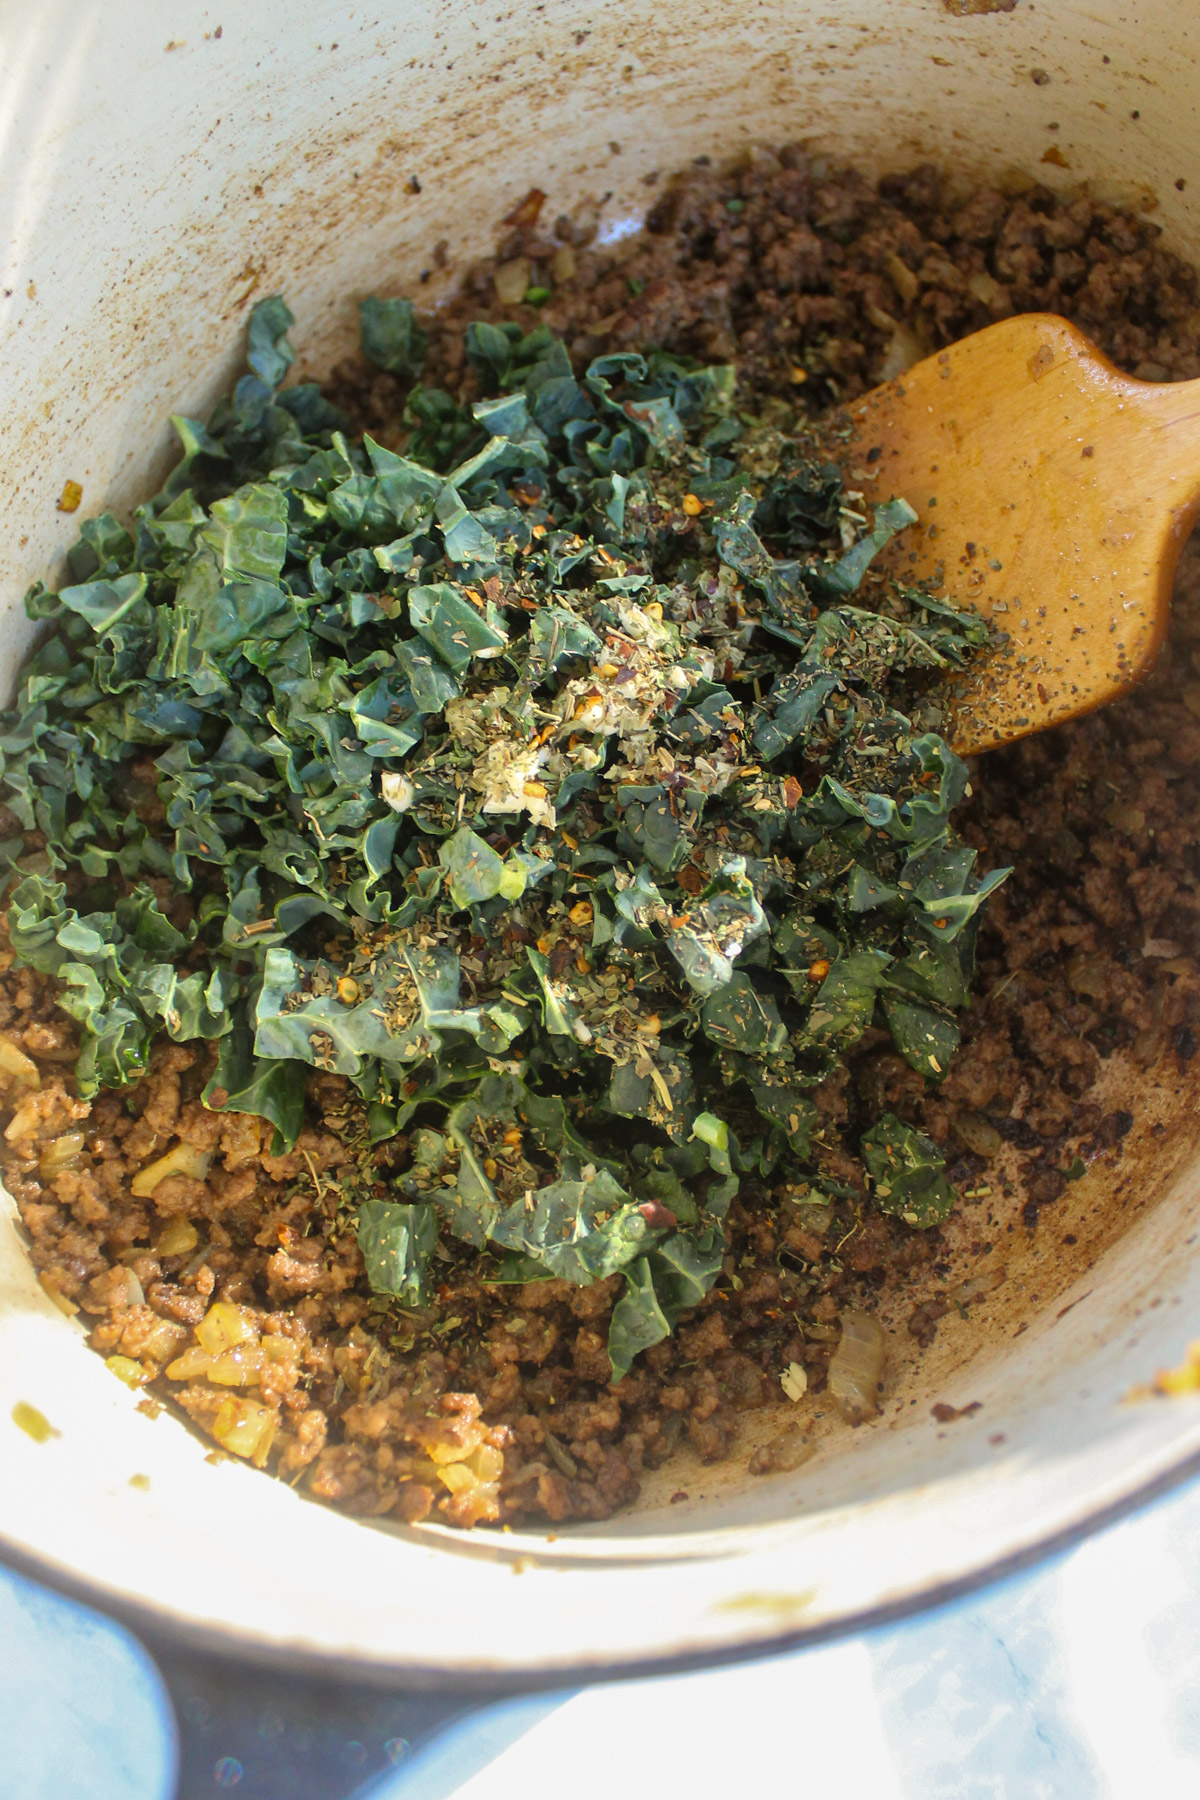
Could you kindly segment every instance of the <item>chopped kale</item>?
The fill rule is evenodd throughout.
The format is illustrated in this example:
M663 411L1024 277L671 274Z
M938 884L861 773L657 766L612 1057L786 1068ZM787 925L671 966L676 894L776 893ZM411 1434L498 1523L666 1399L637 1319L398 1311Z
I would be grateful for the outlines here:
M874 1183L875 1202L881 1210L901 1216L908 1224L922 1228L944 1221L955 1203L955 1192L944 1175L944 1160L933 1140L888 1113L862 1138L862 1156Z
M53 976L81 1035L80 1093L137 1079L157 1035L217 1041L207 1106L259 1114L273 1123L277 1153L298 1139L309 1070L344 1075L364 1100L372 1143L409 1133L410 1164L357 1206L356 1231L374 1289L420 1306L440 1231L496 1258L500 1281L625 1279L609 1338L615 1380L721 1277L724 1215L745 1177L782 1166L802 1181L819 1173L820 1114L810 1095L871 1028L884 1027L916 1071L940 1080L956 1045L981 906L1004 872L979 879L950 825L967 773L943 739L919 727L925 684L988 642L983 624L876 570L872 558L914 515L898 497L866 514L821 443L789 438L736 410L735 372L658 353L607 355L578 370L547 327L470 326L465 352L486 393L470 408L437 388L410 387L400 450L346 439L346 420L311 386L288 387L290 312L276 297L251 314L246 373L207 423L177 419L183 460L127 530L108 514L82 524L68 587L30 591L28 612L48 626L0 732L0 771L24 840L7 841L9 935L17 960ZM955 1199L934 1144L888 1114L861 1141L877 1205L919 1227L943 1219ZM420 377L427 341L409 301L368 299L359 308L364 354L406 382Z
M437 1220L434 1208L426 1204L397 1204L370 1198L360 1202L356 1219L357 1236L372 1287L376 1292L394 1296L414 1307L425 1301L424 1272L437 1238Z

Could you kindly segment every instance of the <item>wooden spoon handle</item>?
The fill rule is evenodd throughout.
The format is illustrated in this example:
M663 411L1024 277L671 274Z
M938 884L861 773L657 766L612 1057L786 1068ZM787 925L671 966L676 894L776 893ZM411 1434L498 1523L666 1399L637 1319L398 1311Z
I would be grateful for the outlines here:
M1200 383L1155 384L1122 375L1077 329L1052 314L1015 317L952 346L856 404L850 466L874 499L901 493L918 511L918 524L898 542L893 564L901 571L942 583L951 600L972 605L1008 634L1008 646L948 686L950 736L962 750L981 750L1092 709L1146 672L1161 644L1178 552L1200 508Z

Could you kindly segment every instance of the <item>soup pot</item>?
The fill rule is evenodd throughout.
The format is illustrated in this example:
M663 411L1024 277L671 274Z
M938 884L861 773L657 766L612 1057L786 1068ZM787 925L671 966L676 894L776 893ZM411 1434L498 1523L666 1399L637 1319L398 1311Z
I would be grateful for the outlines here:
M168 413L203 414L234 373L248 305L273 291L289 298L303 373L317 376L353 346L356 298L406 290L434 306L534 184L556 212L598 206L601 242L637 231L661 172L790 140L877 172L934 159L965 179L1085 180L1153 213L1176 251L1200 260L1200 38L1185 0L845 0L742 7L711 0L480 7L465 0L244 0L227 10L203 0L4 0L0 7L0 216L4 531L0 543L0 656L7 688L31 639L20 598L32 577L56 572L71 529L56 504L68 479L83 485L83 511L127 510L158 483L172 454ZM817 1457L794 1473L752 1478L744 1463L689 1470L628 1514L580 1531L458 1534L355 1522L225 1458L116 1381L34 1280L8 1200L0 1218L0 1536L7 1555L98 1600L246 1653L319 1659L387 1679L525 1681L746 1653L929 1602L1076 1534L1193 1467L1200 1456L1200 1398L1129 1399L1200 1330L1200 1154L1188 1076L1174 1068L1141 1088L1123 1162L1078 1184L1078 1260L1063 1265L1056 1235L1012 1252L1006 1286L966 1321L950 1316L923 1363L896 1349L884 1413L870 1425L829 1435ZM933 1400L979 1408L949 1425L930 1416ZM29 1435L30 1407L54 1432Z

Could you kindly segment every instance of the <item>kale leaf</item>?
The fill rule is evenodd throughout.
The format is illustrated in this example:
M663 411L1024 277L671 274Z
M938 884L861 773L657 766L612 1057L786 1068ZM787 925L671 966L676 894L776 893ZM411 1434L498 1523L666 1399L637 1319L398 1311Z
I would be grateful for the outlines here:
M924 1228L945 1220L957 1196L944 1174L944 1160L933 1141L888 1112L862 1139L862 1157L872 1178L876 1203L882 1211L900 1216L911 1225Z

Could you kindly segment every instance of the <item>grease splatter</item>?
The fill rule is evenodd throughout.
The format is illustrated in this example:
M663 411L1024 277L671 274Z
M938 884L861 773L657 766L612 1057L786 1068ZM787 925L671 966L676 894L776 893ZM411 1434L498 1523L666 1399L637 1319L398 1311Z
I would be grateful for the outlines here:
M62 1436L61 1431L54 1427L40 1410L26 1402L20 1400L12 1408L11 1417L14 1424L35 1442L41 1444Z

